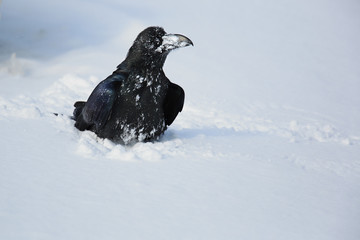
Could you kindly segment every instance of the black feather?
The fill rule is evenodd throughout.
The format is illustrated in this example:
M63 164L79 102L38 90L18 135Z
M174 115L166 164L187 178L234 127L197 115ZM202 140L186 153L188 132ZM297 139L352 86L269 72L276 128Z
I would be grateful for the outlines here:
M126 144L135 141L149 141L158 138L175 119L178 113L182 111L185 95L183 89L179 86L170 82L164 73L162 68L168 54L172 49L192 45L191 41L182 35L168 35L161 27L149 27L139 34L129 51L126 58L109 77L98 84L91 94L86 102L80 101L74 104L75 108L74 113L75 127L82 131L87 130L93 131L100 137L118 141Z
M170 83L165 99L164 104L164 112L165 122L168 126L172 124L179 112L181 112L183 107L185 95L184 90L179 86L173 83Z

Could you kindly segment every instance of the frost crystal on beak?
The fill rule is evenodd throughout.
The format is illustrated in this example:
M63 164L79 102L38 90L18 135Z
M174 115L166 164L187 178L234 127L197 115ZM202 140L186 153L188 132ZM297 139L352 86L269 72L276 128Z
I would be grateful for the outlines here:
M172 50L178 48L185 47L193 44L191 41L191 40L184 36L179 34L167 34L162 37L163 41L162 44L154 51L162 53L163 51L167 51Z

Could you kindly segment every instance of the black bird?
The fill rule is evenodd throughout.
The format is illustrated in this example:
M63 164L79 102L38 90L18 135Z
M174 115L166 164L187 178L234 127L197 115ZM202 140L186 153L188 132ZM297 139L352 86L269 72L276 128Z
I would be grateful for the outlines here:
M139 141L150 141L158 139L159 137L175 119L178 113L182 111L184 100L184 90L179 86L171 82L165 75L163 68L164 63L169 52L177 48L193 45L192 41L188 38L179 34L167 34L162 27L149 27L142 31L137 37L129 50L126 58L111 75L97 85L86 102L80 100L74 104L75 109L73 115L75 121L75 127L81 131L88 130L95 132L100 138L107 138L123 144L127 144Z

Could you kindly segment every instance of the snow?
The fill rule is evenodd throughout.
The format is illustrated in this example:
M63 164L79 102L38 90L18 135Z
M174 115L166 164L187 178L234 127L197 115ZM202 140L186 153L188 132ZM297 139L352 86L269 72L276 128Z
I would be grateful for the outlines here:
M169 34L166 35L162 37L163 42L162 43L155 51L161 53L164 49L165 51L172 50L178 48L189 46L190 44L185 36L181 35Z
M0 239L272 239L357 240L360 236L360 93L360 30L359 1L308 1L213 1L211 5L185 0L178 3L136 0L129 3L114 0L94 1L75 0L67 1L18 0L1 2L0 9L0 233ZM69 118L75 101L86 100L95 85L109 75L124 58L132 42L140 31L151 25L161 25L167 32L184 34L195 43L195 47L180 49L170 54L163 68L169 79L183 87L186 94L184 109L159 141L152 143L139 143L126 147L96 137L92 132L78 132Z

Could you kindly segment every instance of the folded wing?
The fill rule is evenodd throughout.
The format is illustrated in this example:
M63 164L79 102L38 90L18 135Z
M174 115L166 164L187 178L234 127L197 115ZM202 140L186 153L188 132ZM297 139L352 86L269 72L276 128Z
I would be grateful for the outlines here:
M170 82L169 88L164 101L164 116L166 125L170 126L175 119L179 112L181 112L183 107L185 95L184 90L179 86L175 84Z
M105 125L111 116L112 109L116 101L119 96L119 91L123 81L126 77L123 75L112 75L100 83L98 85L93 91L86 102L76 102L74 106L75 106L74 115L76 121L75 126L80 130L89 130L87 129L95 130L97 133Z

